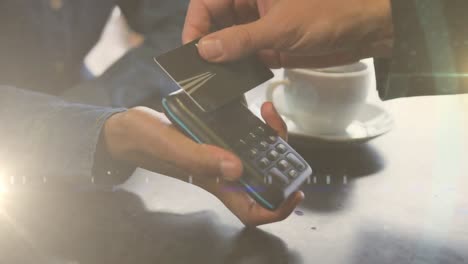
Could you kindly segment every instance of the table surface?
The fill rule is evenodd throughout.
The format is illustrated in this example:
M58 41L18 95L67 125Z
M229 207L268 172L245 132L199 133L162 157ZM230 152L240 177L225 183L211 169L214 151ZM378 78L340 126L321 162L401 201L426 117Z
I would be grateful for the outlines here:
M468 182L467 178L468 144L467 122L468 96L442 96L400 99L386 102L385 106L395 118L395 128L388 134L363 145L300 145L299 150L314 167L316 181L304 186L306 199L296 212L283 222L262 226L256 229L245 229L239 221L212 196L189 184L139 169L120 190L115 192L60 193L32 193L8 192L0 196L0 263L245 263L380 263L468 263Z

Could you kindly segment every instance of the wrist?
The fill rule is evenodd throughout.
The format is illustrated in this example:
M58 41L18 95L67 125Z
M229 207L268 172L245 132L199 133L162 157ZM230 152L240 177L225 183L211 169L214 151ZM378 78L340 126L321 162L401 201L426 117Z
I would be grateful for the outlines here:
M128 160L127 156L132 150L136 148L135 143L131 136L130 132L130 128L129 121L130 123L129 110L115 114L108 118L104 125L102 134L106 149L113 159L118 160Z
M366 12L370 15L371 20L366 22L370 27L370 37L362 47L364 47L362 50L370 57L390 57L393 49L394 35L393 22L391 6L391 0L365 0L363 4L369 8Z
M381 11L380 18L382 26L380 30L381 34L379 36L379 40L374 43L374 49L376 53L376 57L389 57L393 51L394 37L393 17L392 16L391 0L381 0Z

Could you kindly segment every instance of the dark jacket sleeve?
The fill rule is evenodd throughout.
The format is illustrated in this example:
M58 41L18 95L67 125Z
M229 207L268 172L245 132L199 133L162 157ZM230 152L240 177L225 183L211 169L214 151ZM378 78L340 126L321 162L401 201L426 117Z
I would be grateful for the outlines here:
M468 80L467 76L468 66L468 17L465 13L468 9L468 1L462 0L430 0L392 0L392 9L395 37L394 49L392 58L388 60L376 59L375 63L376 67L379 94L382 100L409 96L468 93Z

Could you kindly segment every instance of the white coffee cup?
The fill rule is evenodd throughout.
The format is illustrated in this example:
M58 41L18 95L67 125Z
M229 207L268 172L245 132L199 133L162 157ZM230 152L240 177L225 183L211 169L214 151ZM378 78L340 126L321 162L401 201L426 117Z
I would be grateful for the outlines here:
M365 104L368 92L372 83L372 72L367 64L360 62L342 66L319 69L285 69L285 80L271 83L266 92L267 100L273 102L275 106L281 114L295 123L297 127L309 134L343 134ZM283 96L279 96L278 88L283 87Z

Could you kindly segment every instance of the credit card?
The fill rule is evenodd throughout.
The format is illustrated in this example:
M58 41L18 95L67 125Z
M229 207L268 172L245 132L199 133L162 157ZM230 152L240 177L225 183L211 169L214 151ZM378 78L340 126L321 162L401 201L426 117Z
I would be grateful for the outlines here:
M224 63L211 63L206 61L199 55L197 47L198 40L192 42L168 52L155 58L155 61L163 72L176 84L179 89L184 89L191 98L205 111L210 112L234 100L238 100L243 94L272 78L273 74L271 70L265 66L253 56L242 59L234 62Z

